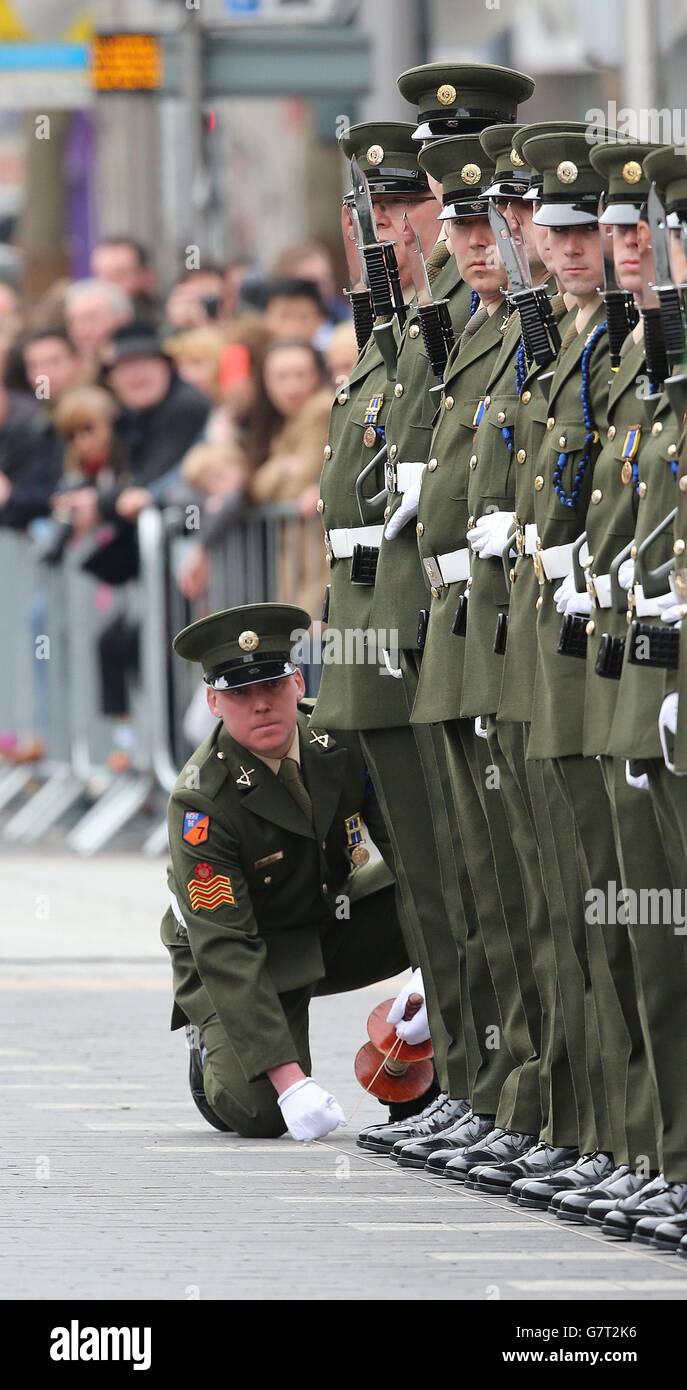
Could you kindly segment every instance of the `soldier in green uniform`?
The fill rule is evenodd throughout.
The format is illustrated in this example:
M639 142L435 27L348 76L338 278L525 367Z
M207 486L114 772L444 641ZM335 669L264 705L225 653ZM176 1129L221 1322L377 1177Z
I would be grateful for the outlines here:
M172 1028L188 1023L198 1031L191 1052L191 1087L197 1106L213 1126L245 1136L275 1137L287 1130L297 1141L322 1137L345 1121L337 1101L311 1078L307 1008L312 996L355 989L403 969L409 962L394 905L393 885L366 894L364 879L371 868L369 838L388 856L388 840L355 735L333 735L312 724L303 705L304 680L292 654L295 639L310 626L310 614L291 605L257 604L213 614L180 632L173 645L180 657L202 663L210 708L219 724L182 769L168 804L170 904L160 931L172 959L175 1001Z

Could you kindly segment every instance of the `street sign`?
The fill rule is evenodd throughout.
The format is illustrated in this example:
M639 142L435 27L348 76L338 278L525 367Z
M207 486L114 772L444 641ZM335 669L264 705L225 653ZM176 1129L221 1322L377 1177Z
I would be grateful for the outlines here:
M149 34L128 33L98 34L94 36L91 51L91 80L93 88L99 92L126 92L158 90L162 84L163 74L162 47L159 39Z

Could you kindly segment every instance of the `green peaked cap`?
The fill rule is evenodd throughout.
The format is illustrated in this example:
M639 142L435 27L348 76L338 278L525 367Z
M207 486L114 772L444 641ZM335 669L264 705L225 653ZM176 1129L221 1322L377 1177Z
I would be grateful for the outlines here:
M487 157L494 165L494 181L488 192L490 197L523 197L530 187L530 170L519 151L514 150L513 140L520 127L516 124L502 124L489 127L480 133L480 142Z
M297 638L310 627L311 618L307 611L291 604L259 603L221 611L199 620L182 630L173 641L173 651L186 660L200 662L206 683L219 690L236 688L260 681L277 679L292 674L296 668L291 649Z
M590 137L589 126L577 122L574 127L531 136L524 141L523 155L543 176L541 204L535 215L536 224L551 226L588 225L597 221L599 197L605 186L603 179L591 164L591 148L598 143L604 143L603 139ZM606 132L607 139L613 139L615 132Z
M491 64L434 62L406 70L399 76L397 85L402 96L416 107L419 125L414 134L416 141L433 139L451 135L477 132L491 124L513 121L516 117L519 103L526 101L534 91L534 80L527 75L515 70Z
M338 140L342 152L349 160L355 157L368 180L371 192L409 194L417 192L420 196L428 191L426 176L417 163L417 144L413 142L413 127L410 123L392 122L365 122L353 126Z
M485 191L493 180L494 168L492 162L487 159L478 135L460 135L436 141L422 150L418 156L418 162L431 176L442 183L443 195L443 211L439 218L483 215L486 210Z
M644 158L644 172L650 182L655 182L663 197L667 212L672 219L672 225L676 225L676 219L687 219L687 149L677 150L672 146L655 147Z
M599 221L604 224L631 225L638 223L640 211L649 194L650 180L643 170L643 161L651 150L658 149L656 145L624 140L614 144L606 144L593 147L590 153L591 163L607 185L604 211Z

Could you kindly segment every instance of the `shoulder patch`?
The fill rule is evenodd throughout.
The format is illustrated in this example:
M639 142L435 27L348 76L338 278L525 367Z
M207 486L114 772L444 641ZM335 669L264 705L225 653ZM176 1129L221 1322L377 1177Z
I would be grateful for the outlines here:
M184 813L182 833L182 838L185 842L195 846L199 845L207 841L210 827L210 816L202 812L189 810Z
M230 876L215 871L209 863L201 862L195 866L194 876L187 885L190 903L194 912L200 910L214 911L221 905L226 904L234 907L237 905Z

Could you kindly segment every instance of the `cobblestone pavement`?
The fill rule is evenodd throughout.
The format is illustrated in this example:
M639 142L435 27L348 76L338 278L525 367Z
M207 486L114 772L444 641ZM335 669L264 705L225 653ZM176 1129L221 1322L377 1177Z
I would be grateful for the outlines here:
M0 934L0 1090L2 1109L0 1188L0 1296L4 1298L331 1299L675 1300L687 1297L687 1266L676 1259L625 1245L616 1247L595 1233L470 1194L355 1149L355 1131L380 1117L380 1107L361 1093L352 1076L353 1055L365 1038L365 1017L389 986L314 1002L312 1031L315 1076L333 1090L354 1122L325 1142L301 1148L290 1141L244 1141L210 1130L188 1097L184 1036L169 1034L169 968L156 932L164 895L164 865L125 854L81 862L70 856L14 854L0 858L5 909Z

